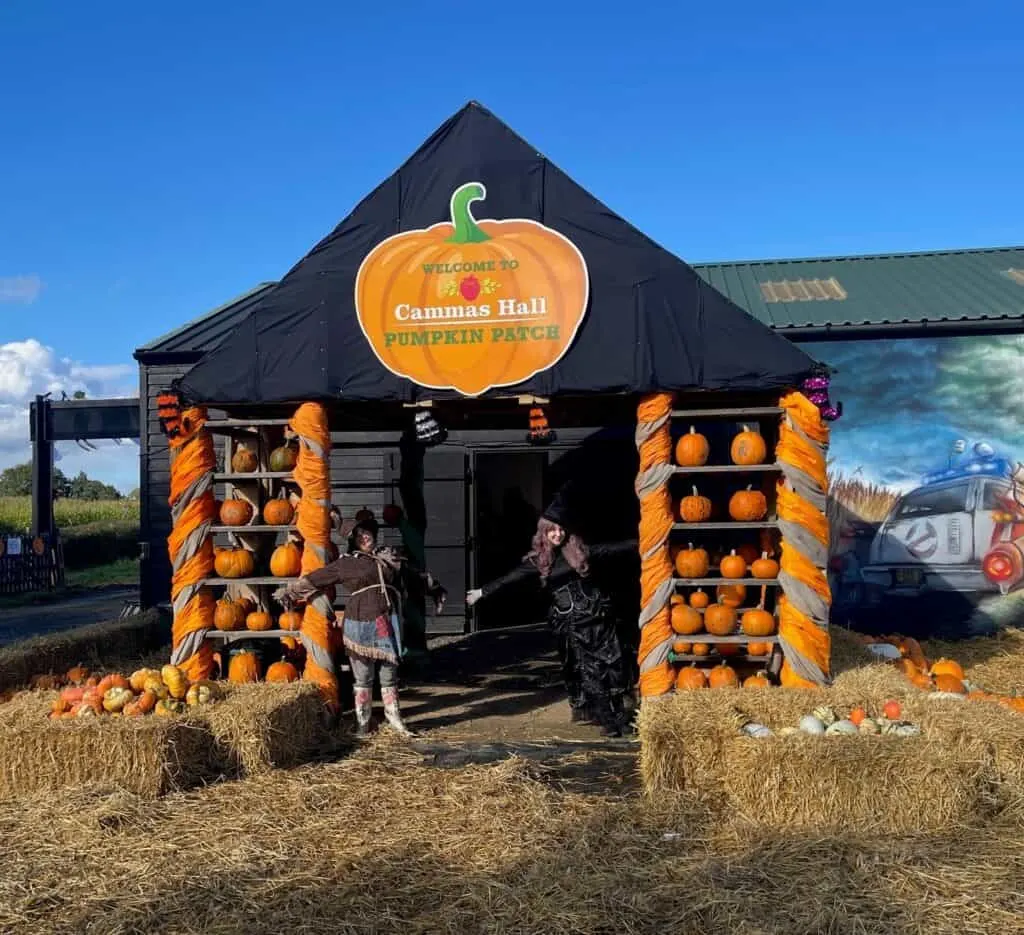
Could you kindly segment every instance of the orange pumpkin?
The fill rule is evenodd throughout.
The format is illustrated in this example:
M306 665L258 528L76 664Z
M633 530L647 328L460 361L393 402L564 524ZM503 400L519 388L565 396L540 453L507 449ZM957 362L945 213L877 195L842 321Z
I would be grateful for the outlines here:
M293 542L289 541L276 548L270 557L270 570L272 575L276 577L294 577L299 575L301 567L301 552Z
M674 632L681 635L691 635L701 632L704 628L702 616L697 610L683 603L678 603L671 607L671 625Z
M729 584L727 585L719 585L716 589L716 598L719 603L728 607L736 608L740 607L746 596L746 586L741 584Z
M238 651L231 656L228 669L228 681L235 683L241 683L258 682L260 675L259 661L254 653L250 651Z
M555 364L569 347L584 316L588 300L588 275L581 253L566 237L538 222L525 219L476 221L471 210L472 203L486 198L486 188L472 180L455 189L450 200L450 221L422 229L405 231L387 238L369 252L355 275L355 310L364 334L385 369L425 387L452 388L467 396L478 396L493 387L515 385ZM423 345L438 323L426 318L422 308L440 304L465 311L464 324L480 321L469 318L485 305L491 313L486 342ZM517 327L502 328L496 313L503 308L521 316L544 313L543 321L549 340L517 340Z
M222 523L228 526L241 526L249 522L253 514L252 504L240 499L229 499L223 501L220 507L219 516Z
M735 688L739 687L739 680L735 671L727 663L721 663L711 669L708 675L708 684L710 688Z
M78 665L68 670L65 677L68 682L74 685L79 685L84 683L88 678L90 674L90 670L86 666Z
M723 578L730 579L741 578L745 576L747 568L746 561L733 550L730 554L722 558L719 567L720 572Z
M705 522L711 516L712 508L711 501L706 497L699 495L697 488L693 487L693 494L681 499L679 511L680 519L687 523L696 523Z
M719 604L713 604L706 609L703 620L704 626L708 633L719 636L733 635L736 627L736 613L733 608Z
M699 588L689 595L688 601L691 607L698 609L704 609L709 605L710 599L707 593Z
M933 678L942 675L951 676L961 681L965 678L965 674L961 666L955 661L945 658L941 658L932 665L930 672Z
M745 678L741 686L745 689L766 688L770 687L770 681L762 674L754 674Z
M252 553L241 547L223 549L216 555L214 563L215 570L218 576L224 578L243 578L251 575L254 569Z
M770 655L773 649L774 644L771 642L750 642L747 646L747 651L748 655L757 657Z
M711 650L711 645L707 643L694 643L691 651L694 656L706 656L710 654Z
M899 640L897 645L900 651L901 655L912 660L921 671L927 672L929 668L928 663L925 657L922 649L918 641L910 637L906 637Z
M751 430L748 426L744 425L742 431L734 437L730 450L731 458L734 464L744 466L758 465L763 463L766 457L767 450L764 438L758 433Z
M779 570L779 564L773 559L769 558L767 552L763 552L761 557L751 564L751 572L754 577L760 579L773 579L777 577Z
M672 645L672 651L677 654L681 655L690 654L692 647L692 643L679 640L675 640Z
M269 525L290 525L294 516L294 509L288 500L283 496L269 500L264 506L263 511L264 522Z
M270 455L268 462L269 470L273 472L289 472L293 470L297 463L298 454L296 445L286 444L273 450Z
M278 621L278 628L283 630L294 631L300 630L302 625L302 615L295 611L286 611L279 616Z
M764 494L749 487L745 490L735 492L730 499L728 508L729 514L734 520L745 522L756 522L764 519L767 514L767 503Z
M109 674L101 679L96 688L96 692L102 697L112 688L117 688L131 691L132 687L129 679L119 674Z
M240 597L237 601L242 610L243 615L246 616L257 608L256 602L251 597Z
M681 667L676 677L675 686L677 691L697 690L707 688L707 679L703 671L695 665Z
M740 624L742 632L747 635L757 637L772 636L776 631L776 621L773 615L762 608L754 608L743 613Z
M940 673L933 678L935 687L938 691L962 694L966 694L967 692L962 680L953 675L944 673Z
M251 473L256 471L258 467L258 457L251 447L244 443L239 443L232 457L231 464L232 471L235 473Z
M246 615L241 605L226 595L217 602L214 618L214 627L221 631L232 631L244 629Z
M702 548L695 549L691 542L688 548L679 550L675 558L675 570L680 578L704 578L709 570L709 557L707 551Z
M706 464L709 457L710 450L707 438L703 435L696 432L695 428L691 426L688 434L683 435L678 441L675 448L676 458L676 463L681 466L691 467L702 466Z
M246 618L245 623L246 629L252 631L265 631L273 629L273 619L270 614L263 610L259 610L249 614Z
M298 680L299 673L293 664L287 661L282 660L274 663L268 667L265 678L266 682L292 682Z

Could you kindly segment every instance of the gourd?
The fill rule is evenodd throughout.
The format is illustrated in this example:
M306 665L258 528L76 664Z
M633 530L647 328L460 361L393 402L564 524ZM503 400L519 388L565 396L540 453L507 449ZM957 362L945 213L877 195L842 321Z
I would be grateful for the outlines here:
M252 554L244 548L240 547L222 549L215 555L214 566L217 575L222 578L243 578L251 575L254 569L254 564Z
M760 558L759 558L751 564L751 572L754 577L760 579L773 579L777 577L779 570L779 564L773 559L769 558L767 552L763 552Z
M185 711L185 705L183 701L175 699L169 698L158 701L155 708L155 712L156 716L169 717L181 714Z
M746 596L746 586L741 584L717 585L716 592L716 598L719 603L728 607L736 608L740 607Z
M148 692L152 694L159 700L170 697L169 690L158 674L145 680L144 687L144 692Z
M295 681L299 678L299 674L295 666L291 663L287 661L281 660L270 665L267 670L265 678L267 682L291 682Z
M221 631L236 631L244 628L246 615L241 605L226 595L217 601L214 617L214 627Z
M229 499L223 501L220 507L219 516L222 523L228 526L242 526L249 522L253 515L253 509L250 503L241 499Z
M103 677L96 686L96 693L102 698L110 689L115 687L124 689L131 690L131 684L129 680L120 674L110 674Z
M148 678L159 678L159 671L151 668L143 668L133 672L129 679L129 683L132 690L137 693L142 693L145 689L145 684Z
M252 631L267 631L273 629L273 619L271 614L261 609L247 615L245 622L245 629Z
M736 618L736 613L734 609L720 604L712 604L705 611L703 621L704 627L708 633L719 636L731 635L735 632Z
M709 568L709 557L707 551L702 548L694 548L691 542L687 548L679 551L675 559L675 569L680 578L701 578L706 576Z
M703 671L694 665L690 665L680 669L677 675L675 684L676 690L683 691L704 689L708 687L708 681Z
M302 623L302 615L295 611L286 611L281 614L278 619L278 628L282 630L297 631L301 629Z
M234 683L247 683L259 681L260 671L259 663L255 654L249 651L239 651L231 656L228 669L228 681Z
M675 448L676 462L679 466L694 467L706 465L710 452L709 442L705 436L696 432L695 428L691 426L688 434L684 434L678 441Z
M744 577L746 573L746 563L744 559L736 553L736 550L732 550L732 552L721 560L719 567L720 572L723 578L731 579Z
M713 689L718 688L735 688L739 687L739 679L734 669L726 663L721 663L711 669L708 675L708 686Z
M731 444L730 451L731 458L734 464L744 466L758 465L764 462L767 451L764 439L760 434L751 430L748 426L744 425L742 431L735 436Z
M694 485L692 494L681 499L679 511L680 518L683 522L692 523L705 522L711 515L712 508L711 501L706 497L700 495Z
M270 500L263 506L263 518L265 523L269 525L289 525L294 517L294 510L291 504L282 491L278 497Z
M166 686L170 695L173 699L180 700L185 698L189 685L189 681L182 670L176 666L168 664L163 666L160 673L161 679Z
M764 688L770 687L770 681L762 674L755 674L745 678L741 686L745 689Z
M732 519L743 522L756 522L762 520L767 514L767 503L764 494L759 491L755 491L749 485L747 489L735 492L730 499L728 507L729 514Z
M120 712L126 705L134 700L134 695L130 688L114 686L107 690L103 696L102 704L105 711L112 713Z
M301 567L301 553L295 544L290 541L277 547L272 554L270 560L270 572L275 577L294 577L299 575Z
M562 235L536 221L526 219L476 220L470 205L487 197L482 184L470 181L460 185L450 195L450 222L436 223L424 229L404 230L378 243L363 260L355 277L354 306L359 325L384 368L421 386L450 387L465 396L478 397L491 387L516 385L553 365L565 352L584 317L588 298L588 280L585 263L578 249ZM446 264L470 264L493 272L442 274L428 278L431 284L430 304L460 302L492 302L523 296L558 296L558 301L548 301L544 323L558 339L530 342L528 354L521 342L506 341L488 344L484 353L474 348L468 354L457 348L407 349L390 339L394 331L393 309L401 303L428 304L421 263L427 255L439 270ZM508 268L512 256L519 267ZM448 192L436 192L443 202Z
M699 588L689 595L688 602L690 606L699 609L707 608L710 602L708 594Z
M268 463L269 470L273 472L289 472L293 470L297 463L297 446L287 443L271 451Z
M256 453L249 446L244 443L239 443L232 457L231 464L231 468L234 473L251 473L256 471L258 467L258 459Z
M701 615L696 609L683 603L678 603L671 607L671 626L674 632L681 635L692 635L701 632L704 628L704 623Z
M741 630L745 635L757 637L772 636L776 629L776 621L773 615L761 607L744 611L740 621Z
M66 674L66 680L73 685L79 685L84 683L88 678L90 674L90 670L86 666L79 665L69 669Z
M955 661L942 657L931 666L930 674L933 678L942 675L952 676L961 681L965 678L965 674L961 666Z
M220 696L220 690L214 681L207 680L201 680L190 685L185 700L187 705L194 706L209 704L217 700Z

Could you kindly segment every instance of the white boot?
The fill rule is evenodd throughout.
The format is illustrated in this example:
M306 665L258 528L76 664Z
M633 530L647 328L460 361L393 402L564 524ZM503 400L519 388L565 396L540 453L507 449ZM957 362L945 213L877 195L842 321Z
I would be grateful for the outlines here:
M354 690L356 737L366 737L370 731L372 712L372 689L356 687Z
M382 696L386 721L393 730L405 736L412 736L413 732L405 725L400 713L397 688L382 688Z

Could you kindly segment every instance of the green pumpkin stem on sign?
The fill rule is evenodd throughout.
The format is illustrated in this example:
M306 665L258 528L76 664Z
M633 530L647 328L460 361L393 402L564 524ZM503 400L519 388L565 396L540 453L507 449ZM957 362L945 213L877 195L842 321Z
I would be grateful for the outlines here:
M473 182L465 184L456 189L451 198L450 207L451 220L454 227L454 233L445 241L454 244L481 243L492 238L479 227L470 210L471 203L485 198L485 189L481 184Z

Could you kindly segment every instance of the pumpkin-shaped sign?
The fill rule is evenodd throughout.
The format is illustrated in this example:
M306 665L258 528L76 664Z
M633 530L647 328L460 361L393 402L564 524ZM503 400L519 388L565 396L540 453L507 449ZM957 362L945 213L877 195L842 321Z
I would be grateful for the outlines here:
M478 396L493 388L518 384L553 366L568 350L586 313L590 288L586 264L578 248L563 235L535 221L525 219L475 220L470 205L486 197L485 185L471 181L455 190L450 201L450 221L396 234L377 245L362 262L355 281L355 307L360 326L383 367L428 389L453 389L466 396Z

